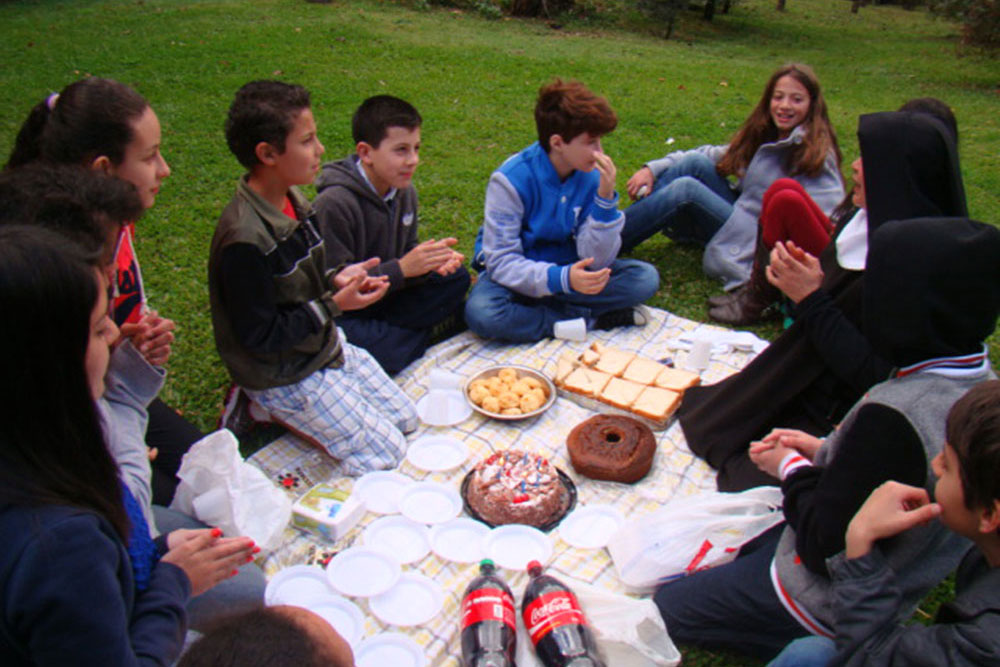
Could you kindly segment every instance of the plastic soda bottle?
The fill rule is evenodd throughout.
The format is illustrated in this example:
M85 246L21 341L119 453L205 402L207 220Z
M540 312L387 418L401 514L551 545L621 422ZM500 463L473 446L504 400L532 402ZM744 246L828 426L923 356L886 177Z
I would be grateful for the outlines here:
M516 621L514 600L510 589L495 572L494 563L489 558L480 562L480 575L471 581L464 594L461 606L461 644L464 667L515 667Z
M605 663L600 659L594 639L576 597L571 590L556 578L542 573L542 565L537 561L531 561L526 567L531 579L525 591L522 607L522 619L539 658L546 667L605 667Z

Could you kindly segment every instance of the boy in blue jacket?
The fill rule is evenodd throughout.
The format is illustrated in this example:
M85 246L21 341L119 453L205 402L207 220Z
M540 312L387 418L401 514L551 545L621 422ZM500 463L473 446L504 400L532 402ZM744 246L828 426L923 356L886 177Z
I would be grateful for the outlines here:
M616 168L611 158L602 151L601 138L616 128L617 118L605 99L595 95L580 82L556 80L541 88L535 110L538 141L507 160L490 178L485 199L485 220L477 240L475 268L480 270L479 278L468 298L465 313L469 328L479 336L518 342L531 342L556 335L563 337L564 327L577 330L646 324L649 315L639 305L655 293L660 283L656 269L643 261L617 259L625 217L617 208L618 196L615 190ZM562 322L576 320L575 326L567 327Z

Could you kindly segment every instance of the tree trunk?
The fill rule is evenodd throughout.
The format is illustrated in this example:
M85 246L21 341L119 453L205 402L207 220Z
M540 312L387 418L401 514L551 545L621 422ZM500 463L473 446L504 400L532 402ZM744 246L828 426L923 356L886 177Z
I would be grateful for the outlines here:
M715 11L715 0L706 0L703 15L704 20L709 21L713 19Z
M777 11L784 11L785 9L786 0L777 0L777 5L776 7Z

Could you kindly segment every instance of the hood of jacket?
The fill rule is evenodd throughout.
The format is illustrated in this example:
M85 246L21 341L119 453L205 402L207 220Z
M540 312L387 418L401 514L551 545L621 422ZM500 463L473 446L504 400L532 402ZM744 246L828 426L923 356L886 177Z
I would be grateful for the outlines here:
M990 225L963 218L924 218L885 222L871 237L864 284L863 305L865 334L879 355L899 368L934 358L981 353L984 341L995 329L1000 308L1000 230Z
M358 155L352 155L340 160L324 164L315 180L315 185L318 193L332 186L341 186L347 188L358 196L380 206L385 206L385 202L359 172Z
M935 117L923 112L883 112L863 115L859 118L858 137L864 168L865 193L869 235L886 221L922 217L964 217L968 215L956 146L951 132Z

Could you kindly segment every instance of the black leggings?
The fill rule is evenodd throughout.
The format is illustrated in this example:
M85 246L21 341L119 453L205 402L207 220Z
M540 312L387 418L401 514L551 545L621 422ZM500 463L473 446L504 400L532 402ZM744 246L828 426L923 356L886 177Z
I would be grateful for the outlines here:
M152 480L153 504L169 506L179 481L176 476L183 456L193 444L204 436L201 431L157 397L148 407L149 418L146 435L146 443L151 448L155 447L158 451L157 457L152 461Z

